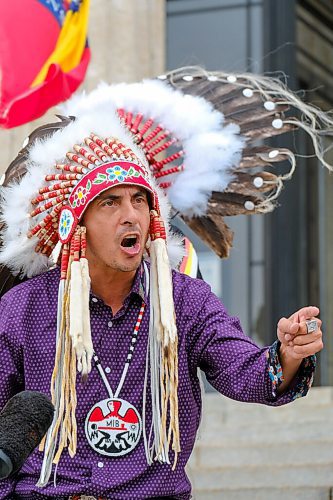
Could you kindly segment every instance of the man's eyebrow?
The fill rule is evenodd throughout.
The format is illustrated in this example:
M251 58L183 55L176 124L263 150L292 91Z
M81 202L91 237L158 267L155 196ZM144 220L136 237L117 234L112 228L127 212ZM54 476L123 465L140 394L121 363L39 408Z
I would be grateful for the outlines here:
M107 200L105 199L118 200L120 199L124 196L122 195L116 195L109 193L101 193L98 197L99 200ZM146 190L144 189L139 189L139 190L134 193L133 193L132 197L136 197L144 195L148 200L148 194Z
M144 189L139 189L139 190L135 192L132 196L133 197L135 197L143 195L146 197L148 197L147 195L147 191Z
M98 197L98 199L103 200L108 199L117 200L121 198L121 196L119 195L115 195L108 193L101 193Z

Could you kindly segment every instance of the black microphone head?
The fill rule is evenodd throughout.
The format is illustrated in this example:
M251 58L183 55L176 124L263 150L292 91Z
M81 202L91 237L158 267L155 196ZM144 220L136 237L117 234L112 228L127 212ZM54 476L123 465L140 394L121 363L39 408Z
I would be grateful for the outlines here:
M54 407L48 397L41 393L34 391L24 391L17 394L9 400L0 413L0 450L9 458L12 465L11 473L17 471L23 464L26 459L38 445L52 423L54 412ZM8 473L3 473L2 477L8 477Z

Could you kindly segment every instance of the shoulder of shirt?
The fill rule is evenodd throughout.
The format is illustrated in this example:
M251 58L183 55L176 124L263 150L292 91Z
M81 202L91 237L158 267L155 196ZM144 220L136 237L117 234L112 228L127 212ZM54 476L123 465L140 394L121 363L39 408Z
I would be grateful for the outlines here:
M199 294L205 296L209 295L209 294L213 293L209 284L202 279L193 278L185 274L175 270L172 270L172 274L173 284L175 291L183 289L187 293L192 293Z
M56 284L56 289L57 291L60 275L60 271L58 267L56 267L45 272L35 277L27 279L26 281L15 286L5 293L1 298L1 303L9 303L13 300L17 300L19 298L29 296L42 289L46 291L51 287L53 288Z

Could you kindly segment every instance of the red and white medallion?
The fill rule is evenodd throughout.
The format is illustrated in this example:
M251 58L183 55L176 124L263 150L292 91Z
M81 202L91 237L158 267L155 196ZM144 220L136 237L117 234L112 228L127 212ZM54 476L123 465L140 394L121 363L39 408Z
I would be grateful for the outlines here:
M116 457L125 455L131 452L137 445L140 439L142 431L142 422L139 414L135 407L121 398L113 399L108 398L95 404L89 412L85 422L85 431L88 442L93 449L100 454L112 457Z

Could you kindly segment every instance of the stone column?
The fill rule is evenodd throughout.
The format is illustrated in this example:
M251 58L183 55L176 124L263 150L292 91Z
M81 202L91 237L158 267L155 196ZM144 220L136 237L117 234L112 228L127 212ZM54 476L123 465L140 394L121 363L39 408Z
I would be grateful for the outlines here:
M85 81L80 89L92 90L101 80L111 83L124 81L129 82L157 75L164 71L165 57L165 0L91 0L89 28L89 42L92 54L92 58ZM0 129L0 173L4 172L10 162L17 154L28 134L39 125L52 121L58 109L52 108L41 118L28 124L9 130Z

